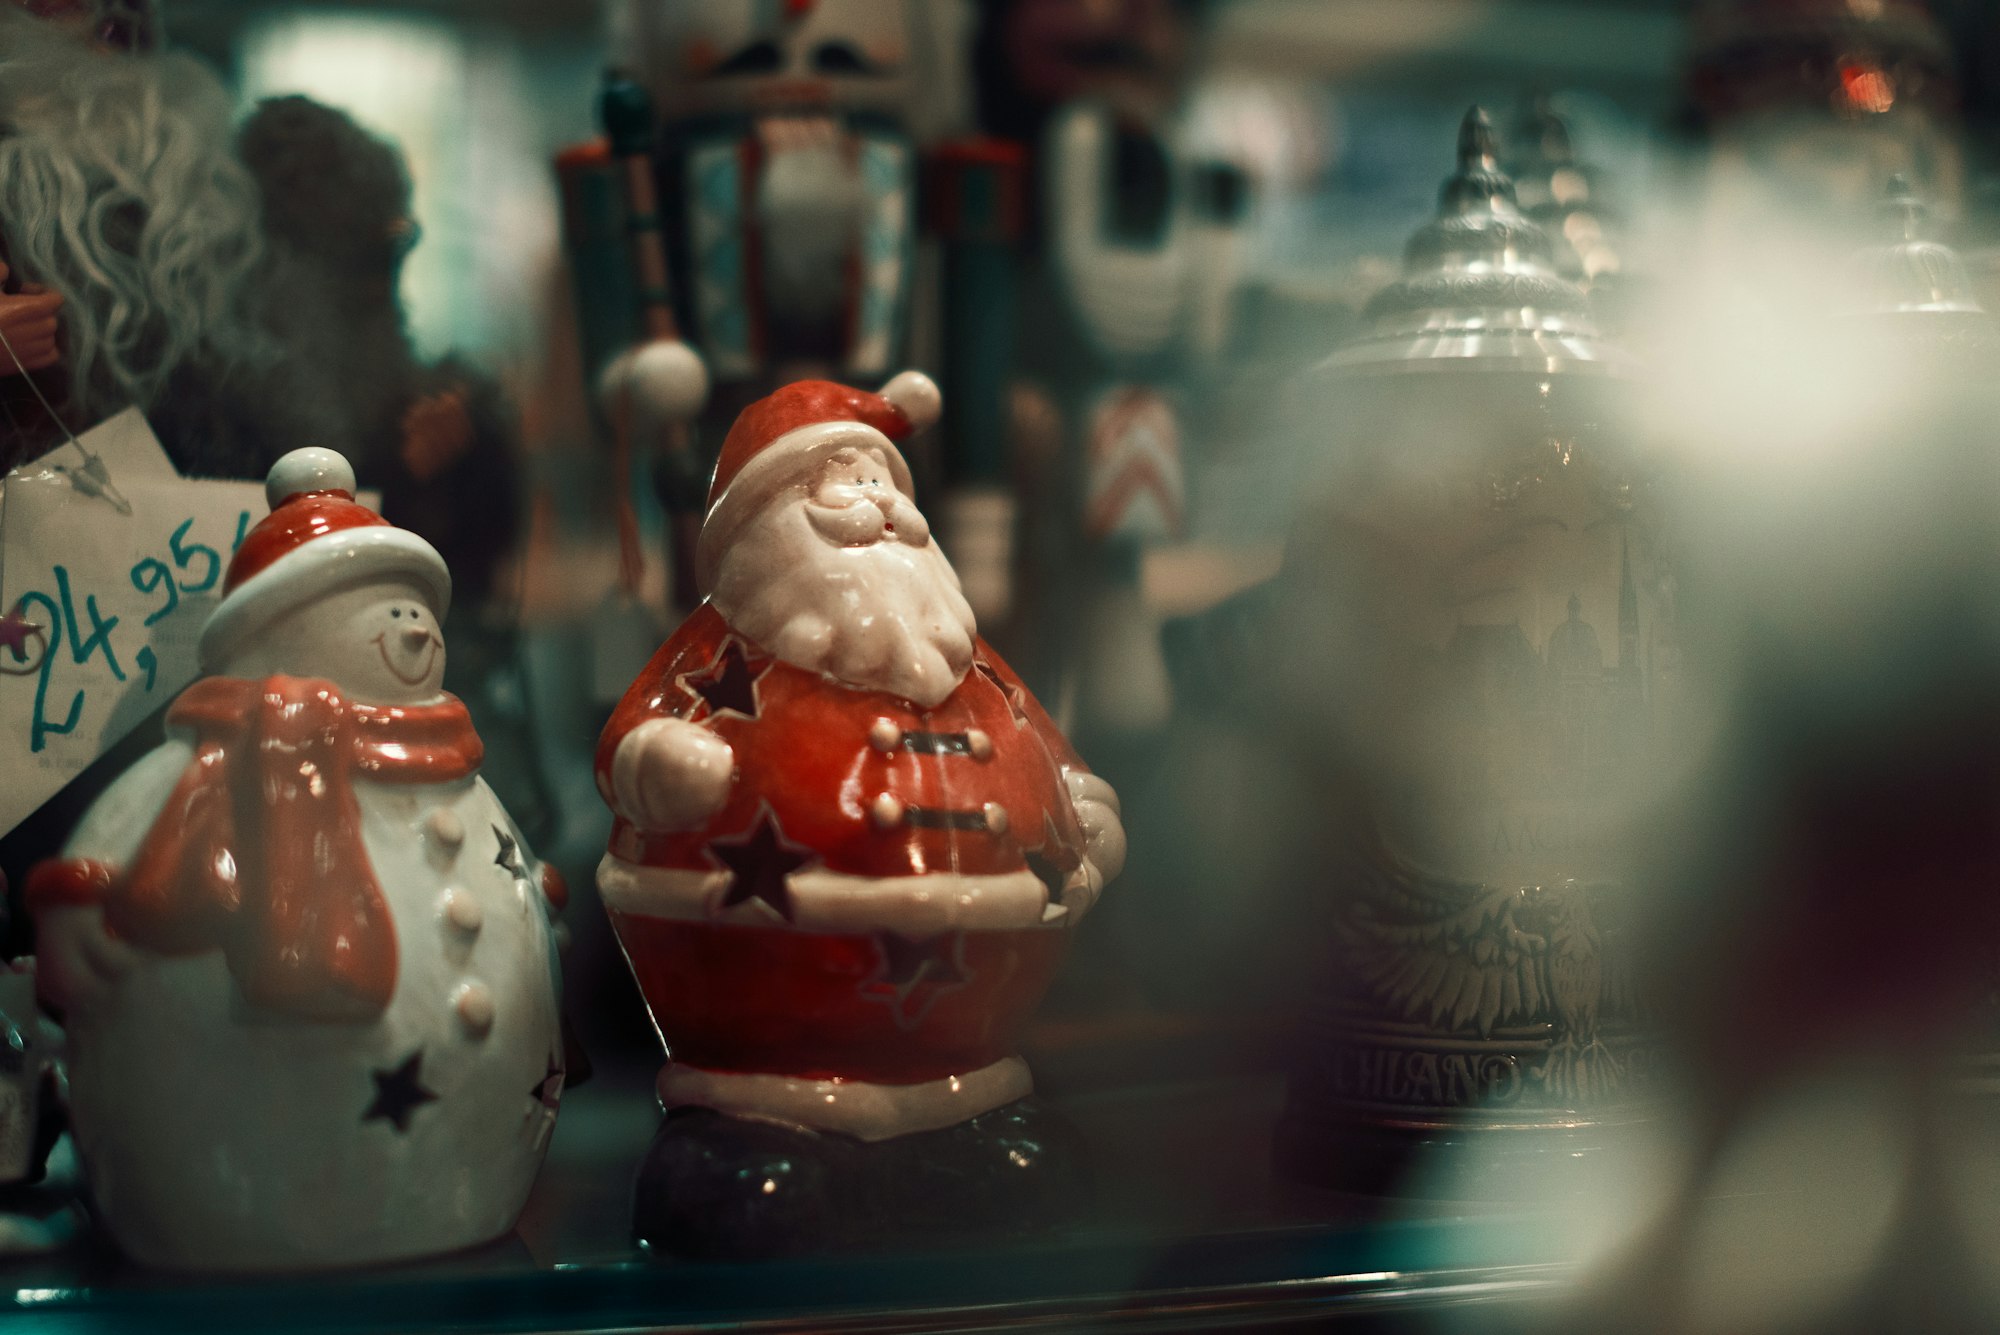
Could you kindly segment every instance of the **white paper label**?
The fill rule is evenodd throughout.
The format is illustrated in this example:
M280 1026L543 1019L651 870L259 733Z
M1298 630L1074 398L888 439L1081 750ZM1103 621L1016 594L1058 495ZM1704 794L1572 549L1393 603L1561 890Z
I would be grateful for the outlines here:
M10 830L196 677L198 633L220 598L227 564L249 529L267 510L261 484L182 479L139 412L130 409L80 437L88 451L102 458L112 484L132 508L126 515L108 500L85 494L64 471L82 460L68 444L9 475L4 482L4 587L0 587L0 614L17 609L38 627L18 652L0 644L0 833Z

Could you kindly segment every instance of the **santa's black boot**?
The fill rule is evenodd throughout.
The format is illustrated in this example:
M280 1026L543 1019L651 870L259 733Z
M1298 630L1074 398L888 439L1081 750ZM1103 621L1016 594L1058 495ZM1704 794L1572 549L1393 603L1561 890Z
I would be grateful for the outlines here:
M954 1127L909 1135L866 1147L865 1165L876 1214L897 1234L942 1241L970 1237L1035 1235L1077 1220L1089 1207L1094 1195L1090 1155L1082 1134L1069 1119L1033 1096L988 1111Z
M835 1250L845 1246L856 1222L852 1190L857 1143L845 1137L730 1116L706 1109L682 1108L668 1114L643 1159L634 1188L634 1237L651 1252L695 1259L751 1260Z

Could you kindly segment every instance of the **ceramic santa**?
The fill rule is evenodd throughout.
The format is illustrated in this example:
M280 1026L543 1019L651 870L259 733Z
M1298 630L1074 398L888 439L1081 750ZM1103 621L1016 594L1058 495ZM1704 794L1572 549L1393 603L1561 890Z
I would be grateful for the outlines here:
M522 1207L551 1133L563 1077L552 911L562 900L561 881L523 846L517 828L478 774L482 747L462 703L440 690L450 575L432 546L355 503L353 473L338 454L312 448L285 455L269 473L271 512L240 544L198 648L205 673L167 712L168 738L95 802L59 859L38 867L27 889L38 926L43 998L66 1018L73 1132L103 1224L137 1261L177 1269L294 1270L406 1259L478 1244L508 1231Z
M905 371L878 394L813 380L790 385L744 410L722 448L698 551L707 599L655 655L611 719L598 750L598 784L617 816L598 884L669 1054L657 1084L665 1108L708 1110L668 1119L640 1180L639 1233L673 1250L760 1251L819 1244L867 1211L906 1219L903 1199L883 1199L948 1160L960 1186L998 1163L1031 1172L1061 1132L1031 1100L1031 1079L1013 1041L1059 965L1070 932L1124 862L1124 839L1114 792L1089 772L1008 666L980 638L949 562L932 541L898 442L938 416L938 393L926 376Z

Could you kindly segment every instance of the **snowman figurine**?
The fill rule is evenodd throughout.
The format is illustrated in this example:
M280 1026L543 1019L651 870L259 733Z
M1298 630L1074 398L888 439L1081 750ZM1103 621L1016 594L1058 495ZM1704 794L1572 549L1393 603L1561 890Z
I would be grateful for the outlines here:
M145 1264L184 1270L286 1271L389 1262L473 1246L508 1232L522 1208L553 1129L563 1077L553 913L565 898L559 877L534 858L478 770L483 750L462 702L440 690L450 575L433 547L356 503L350 466L331 450L301 449L278 460L266 483L272 511L241 543L198 647L204 673L167 712L168 740L125 773L91 808L60 857L37 868L26 891L38 925L42 998L66 1021L73 1133L103 1225L128 1255Z

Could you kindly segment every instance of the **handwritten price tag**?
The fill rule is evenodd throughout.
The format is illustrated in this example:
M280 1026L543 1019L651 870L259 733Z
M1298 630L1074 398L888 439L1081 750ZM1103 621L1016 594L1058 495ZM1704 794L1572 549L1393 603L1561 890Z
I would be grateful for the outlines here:
M113 485L131 507L130 514L77 486L63 470L78 462L76 449L66 446L4 479L4 588L0 588L0 612L16 610L35 626L15 645L0 644L0 833L10 830L152 712L168 702L197 675L197 636L221 596L224 574L235 549L266 508L261 484L182 479L139 413L133 409L80 437L87 449L102 459Z

